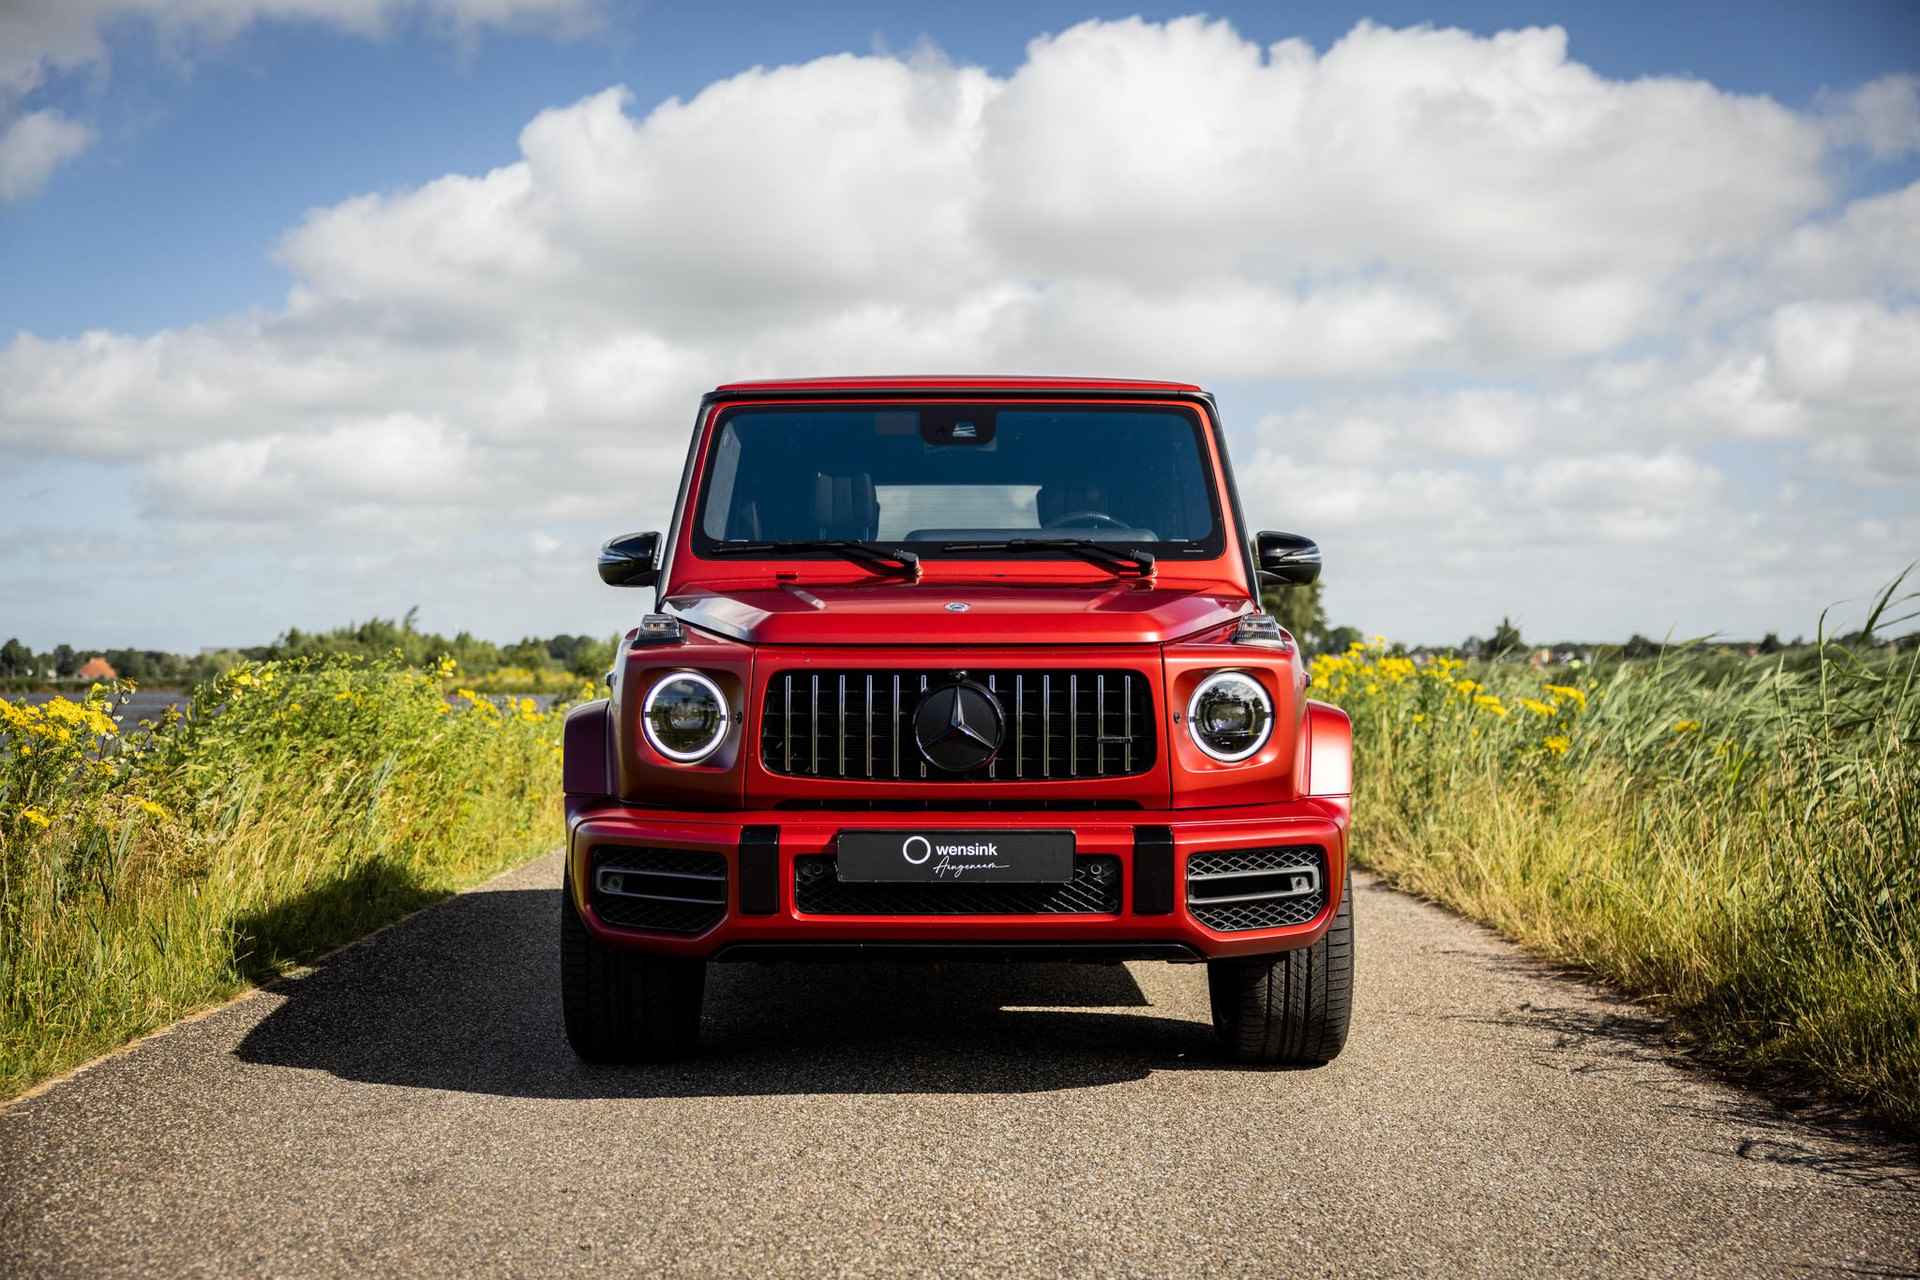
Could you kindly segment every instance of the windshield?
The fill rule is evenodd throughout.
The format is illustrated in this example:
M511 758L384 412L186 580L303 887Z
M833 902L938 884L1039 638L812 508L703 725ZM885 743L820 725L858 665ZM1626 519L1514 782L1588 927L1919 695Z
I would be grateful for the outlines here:
M999 405L740 408L729 413L714 436L696 531L696 550L712 554L728 544L843 539L910 547L917 552L962 555L992 555L979 544L1030 538L1073 538L1153 547L1154 556L1215 556L1224 546L1198 415L1178 409Z

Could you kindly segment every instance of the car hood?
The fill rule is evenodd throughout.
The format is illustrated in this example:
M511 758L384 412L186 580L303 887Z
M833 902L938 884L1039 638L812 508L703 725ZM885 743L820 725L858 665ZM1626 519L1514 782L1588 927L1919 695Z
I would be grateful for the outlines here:
M765 588L688 590L666 600L668 610L692 626L748 643L776 645L1100 645L1168 642L1223 623L1253 608L1246 596L1222 584L1158 584L1127 581L1081 585L974 585L933 582L803 586L793 583Z

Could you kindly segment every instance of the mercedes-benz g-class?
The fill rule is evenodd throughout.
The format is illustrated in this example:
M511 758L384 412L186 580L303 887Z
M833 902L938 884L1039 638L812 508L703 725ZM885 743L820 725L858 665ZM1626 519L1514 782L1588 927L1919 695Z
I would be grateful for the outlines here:
M1347 1034L1353 967L1348 861L1351 726L1341 710L1305 698L1308 676L1294 639L1259 607L1261 583L1308 584L1319 575L1319 548L1301 536L1247 530L1213 397L1195 385L1139 381L1022 378L854 378L727 384L703 398L669 528L611 539L598 560L607 584L655 589L655 608L623 639L608 677L609 697L572 710L564 731L567 840L560 936L565 1030L578 1054L597 1061L673 1055L695 1044L708 963L805 957L973 957L1205 963L1216 1031L1231 1057L1265 1063L1322 1063L1338 1054Z

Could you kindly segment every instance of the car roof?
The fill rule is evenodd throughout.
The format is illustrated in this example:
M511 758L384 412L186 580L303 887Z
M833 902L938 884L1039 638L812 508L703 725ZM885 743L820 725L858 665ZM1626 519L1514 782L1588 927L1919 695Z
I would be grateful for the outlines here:
M740 381L725 383L715 389L716 394L805 392L810 394L842 390L864 392L950 390L985 391L1137 392L1144 394L1198 393L1204 389L1193 383L1155 380L1075 377L926 375L918 376L826 377Z

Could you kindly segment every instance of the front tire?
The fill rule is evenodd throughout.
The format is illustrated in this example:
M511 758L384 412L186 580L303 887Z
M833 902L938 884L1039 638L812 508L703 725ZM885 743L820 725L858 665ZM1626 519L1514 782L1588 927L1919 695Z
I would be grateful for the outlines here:
M560 928L561 992L566 1037L580 1059L598 1064L664 1060L685 1055L696 1046L704 986L704 961L635 953L597 943L589 934L575 906L570 887L563 887Z
M1350 872L1343 886L1339 908L1325 936L1311 947L1265 956L1209 961L1208 966L1209 993L1215 1030L1226 1053L1237 1061L1273 1065L1313 1066L1332 1061L1343 1048L1349 1028L1354 967Z

